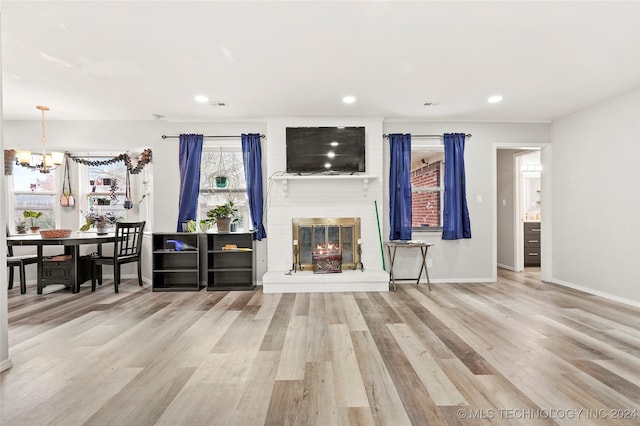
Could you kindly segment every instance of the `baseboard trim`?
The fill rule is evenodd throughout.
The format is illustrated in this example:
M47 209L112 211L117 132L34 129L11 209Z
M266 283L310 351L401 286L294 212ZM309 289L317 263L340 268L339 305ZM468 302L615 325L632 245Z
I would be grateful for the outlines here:
M9 369L13 366L12 362L10 358L7 359L0 362L0 373L5 371Z
M497 267L508 270L515 272L518 272L514 267L498 263L497 266Z
M485 277L483 278L450 278L430 279L431 284L448 284L469 283L496 283L496 279L490 278ZM426 284L426 280L421 280L420 283L422 284ZM413 284L410 282L404 282L401 284Z
M601 297L613 301L621 303L635 307L640 308L640 301L635 300L621 297L589 288L559 279L553 278L552 279L551 283L581 291Z

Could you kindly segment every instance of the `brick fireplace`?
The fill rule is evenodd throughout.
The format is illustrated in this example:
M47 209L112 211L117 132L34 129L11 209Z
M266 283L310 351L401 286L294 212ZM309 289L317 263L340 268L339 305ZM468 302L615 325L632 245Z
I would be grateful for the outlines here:
M286 244L279 247L278 254L283 257L290 255L289 271L270 270L263 277L263 293L388 291L389 275L375 264L376 257L380 254L377 232L361 232L361 217L338 217L310 218L290 217L288 227L291 231L290 239L286 240L283 232L271 237L272 240ZM367 225L371 231L376 230L374 221ZM367 261L366 255L375 260ZM335 248L327 250L329 245ZM317 256L314 263L314 251Z
M383 232L381 238L385 240L384 222L387 216L382 176L386 173L383 169L383 128L380 120L376 118L341 119L337 120L326 118L306 118L294 119L286 117L270 119L267 131L269 137L268 150L271 155L265 156L266 168L265 175L270 176L265 222L268 237L262 244L267 246L267 254L262 281L264 293L388 291L389 274L383 270L377 217L378 213ZM295 175L283 173L286 168L286 127L292 127L343 126L364 126L366 130L366 170L365 174L343 175ZM314 273L311 251L299 263L305 267L294 269L294 239L300 243L303 238L293 236L293 220L299 218L358 218L360 222L360 235L348 239L352 246L346 247L343 238L341 273ZM365 266L357 265L358 259ZM361 242L358 248L358 238Z

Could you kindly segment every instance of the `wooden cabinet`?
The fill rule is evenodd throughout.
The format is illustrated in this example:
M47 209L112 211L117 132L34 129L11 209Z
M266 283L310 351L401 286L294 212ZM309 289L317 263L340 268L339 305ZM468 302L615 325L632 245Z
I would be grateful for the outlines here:
M38 286L38 294L41 294L44 287L50 284L63 284L67 287L73 287L74 260L72 254L60 254L60 255L44 257L42 263L42 272ZM79 256L77 264L77 276L75 281L77 284L78 288L72 291L79 291L80 285L86 281L91 279L91 270L92 264L91 259L91 255ZM71 252L71 251L65 248L65 252ZM101 269L101 266L96 267Z
M207 268L207 290L211 291L220 290L252 290L255 286L255 248L253 236L253 232L247 233L207 233L207 254L206 258Z
M153 282L152 287L153 291L199 291L205 284L201 274L201 243L204 237L196 233L154 233L152 245L153 249Z
M524 222L524 266L540 266L541 252L541 233L540 222Z

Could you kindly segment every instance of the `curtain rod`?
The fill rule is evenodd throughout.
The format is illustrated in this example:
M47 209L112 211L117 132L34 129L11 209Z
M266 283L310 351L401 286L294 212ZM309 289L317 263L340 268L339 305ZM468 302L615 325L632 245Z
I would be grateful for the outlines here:
M433 134L435 135L411 135L412 138L443 138L443 135L437 135ZM383 134L383 138L387 139L390 136L387 134ZM473 136L470 134L466 134L465 136L466 138L470 138Z
M217 138L221 139L230 138L241 138L241 135L233 136L235 135L206 135L202 137L205 138ZM161 135L162 139L174 138L178 138L181 136L173 136ZM265 136L264 134L260 134L260 138L264 138Z

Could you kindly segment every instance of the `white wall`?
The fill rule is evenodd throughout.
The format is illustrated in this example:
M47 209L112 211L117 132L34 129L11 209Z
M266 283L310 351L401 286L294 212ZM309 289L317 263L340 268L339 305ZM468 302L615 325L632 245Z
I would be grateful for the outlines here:
M456 131L473 134L466 144L467 188L473 239L457 241L442 241L440 233L415 232L413 238L435 242L436 246L429 251L434 264L430 271L431 278L437 281L491 281L495 279L494 238L496 231L493 222L496 206L492 179L493 143L541 143L549 141L549 124L449 123L384 122L381 118L362 117L348 118L295 118L278 117L259 122L217 123L171 123L160 121L136 122L77 122L47 121L48 149L88 152L92 150L135 151L149 146L153 151L153 175L152 194L154 231L174 231L176 224L179 181L177 139L161 139L162 134L201 133L206 135L237 134L244 132L266 133L267 137L263 141L263 165L265 169L265 188L269 185L268 176L285 169L285 130L287 126L360 125L367 127L367 174L380 177L369 182L367 194L363 196L361 182L341 183L337 190L315 184L308 186L299 182L289 183L287 197L280 197L281 184L275 181L271 187L269 210L265 216L268 238L258 244L258 278L269 268L288 270L291 266L291 208L301 208L297 216L302 217L328 209L336 216L362 216L363 248L363 261L367 269L381 269L382 262L375 219L374 200L378 202L383 241L388 239L388 140L382 138L383 133L439 134ZM5 123L6 146L39 149L39 121L13 121ZM411 258L397 260L398 276L415 275L418 269L417 259ZM146 278L150 276L149 260L142 263Z
M472 238L467 240L443 241L439 232L414 232L412 238L432 242L436 245L429 250L433 265L429 272L431 280L439 282L495 281L496 277L494 237L496 233L494 222L496 203L493 178L494 144L516 144L549 143L549 124L525 123L427 123L389 122L384 124L384 133L439 134L455 132L462 132L473 135L466 141L465 154L467 196L471 225ZM403 271L406 276L415 276L419 268L418 259L399 259L396 263L400 275ZM385 183L388 175L389 152L388 141L385 141ZM388 240L388 207L384 211L385 229L384 238ZM385 200L388 196L388 188L385 184Z
M553 242L552 240L553 281L628 300L640 301L640 289L638 285L640 272L640 176L640 88L555 121L552 125L553 156L552 175L553 193L552 198Z

